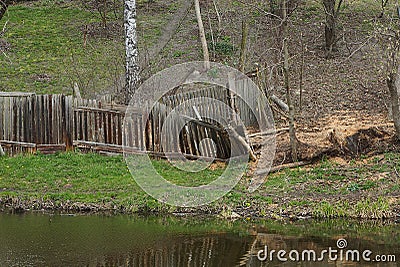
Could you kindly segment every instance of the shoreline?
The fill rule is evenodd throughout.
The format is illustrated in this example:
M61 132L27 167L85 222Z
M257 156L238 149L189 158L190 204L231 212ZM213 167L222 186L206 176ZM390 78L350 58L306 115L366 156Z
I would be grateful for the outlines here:
M217 206L204 206L196 208L179 208L161 204L157 207L141 206L119 206L107 204L86 203L66 201L67 202L57 202L49 200L44 201L37 199L24 200L18 197L0 197L0 212L18 213L33 212L46 212L76 214L86 214L90 215L99 214L117 215L162 216L166 215L179 217L184 216L207 216L231 220L241 219L248 220L287 220L294 221L308 219L314 220L329 219L341 219L358 220L362 221L367 220L374 220L391 221L394 223L400 223L400 207L395 207L390 211L384 212L378 216L373 214L361 216L355 216L352 210L348 210L342 216L326 216L316 215L317 211L311 208L305 209L300 208L287 210L284 210L282 205L260 215L260 207L248 208L244 209L240 207L233 208L229 205ZM277 212L280 208L281 212Z

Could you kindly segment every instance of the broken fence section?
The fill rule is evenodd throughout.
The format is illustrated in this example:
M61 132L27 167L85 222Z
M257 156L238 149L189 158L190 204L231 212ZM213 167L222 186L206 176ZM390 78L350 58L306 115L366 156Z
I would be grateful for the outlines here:
M208 119L218 115L223 118L229 117L225 110L214 104L215 99L227 105L235 104L235 109L245 126L253 126L257 123L255 117L247 103L238 97L232 98L228 91L215 87L209 87L198 90L163 97L151 108L144 108L136 110L124 121L126 107L112 105L111 99L95 100L80 99L63 95L37 95L29 93L0 93L0 143L7 154L31 153L40 152L46 154L78 148L83 151L107 154L121 154L123 150L123 141L127 150L133 153L146 153L158 157L173 157L182 153L185 157L194 159L201 158L215 158L222 160L229 158L231 149L244 150L240 143L230 142L227 131L218 122ZM257 98L246 94L246 85L239 81L235 86L240 94L245 96L251 105L257 105ZM192 110L182 123L182 116L173 116L170 111L175 110ZM167 134L173 141L166 142ZM244 130L239 133L244 136Z

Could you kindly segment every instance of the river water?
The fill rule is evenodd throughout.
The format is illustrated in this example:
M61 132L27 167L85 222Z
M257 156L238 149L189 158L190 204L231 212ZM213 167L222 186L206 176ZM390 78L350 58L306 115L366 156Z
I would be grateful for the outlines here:
M397 222L332 220L323 221L303 220L294 222L284 221L258 221L238 220L233 222L220 219L197 217L166 217L114 215L49 214L32 212L23 214L0 213L0 266L218 266L397 266L395 260L400 263L400 228ZM276 256L279 250L286 251L281 253L280 259ZM387 261L378 263L377 259ZM315 258L310 251L315 251ZM322 250L328 251L323 255Z

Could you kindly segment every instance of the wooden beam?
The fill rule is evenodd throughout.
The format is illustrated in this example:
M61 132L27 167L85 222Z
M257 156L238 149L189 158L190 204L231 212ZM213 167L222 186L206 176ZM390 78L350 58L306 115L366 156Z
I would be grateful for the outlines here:
M177 159L183 156L188 159L196 160L197 159L226 162L227 159L216 158L201 156L187 154L183 153L173 152L160 152L146 151L140 150L136 148L130 147L125 147L121 145L115 145L103 143L84 141L78 140L74 140L74 146L81 147L87 147L95 150L101 152L111 152L123 154L121 153L125 152L130 153L138 155L147 155L159 157L164 158Z
M268 135L278 134L279 133L289 131L289 128L282 128L280 129L272 130L261 132L250 134L248 136L249 138L261 136Z
M31 148L36 148L36 144L34 143L19 142L13 141L4 140L0 140L0 144L2 144L6 146L7 145L11 145L24 147Z
M36 95L35 93L23 92L0 92L0 97L30 97Z
M125 115L125 112L120 111L116 110L100 108L88 107L80 106L76 108L75 107L74 111L88 111L108 113L115 114L120 114Z

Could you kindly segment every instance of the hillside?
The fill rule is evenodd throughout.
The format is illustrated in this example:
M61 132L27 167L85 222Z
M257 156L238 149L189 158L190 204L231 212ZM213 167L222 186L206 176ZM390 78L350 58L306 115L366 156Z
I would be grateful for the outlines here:
M345 1L340 13L338 27L338 49L330 60L325 58L324 43L324 13L320 1L304 1L291 14L289 26L290 82L296 109L297 136L300 142L300 160L319 164L293 170L289 169L272 174L256 196L251 196L240 187L228 195L233 210L259 215L280 214L312 215L323 217L347 216L364 217L385 217L388 210L393 217L399 213L399 154L399 142L394 136L385 75L385 51L376 31L379 25L385 25L396 8L390 3L383 18L377 18L381 11L378 1L370 0ZM104 94L119 95L124 82L124 39L122 2L110 2L105 17L96 10L95 1L38 0L13 4L0 22L0 29L4 29L0 36L0 91L15 91L72 94L75 82L85 97L91 98ZM200 2L212 60L238 68L242 33L242 21L247 22L249 31L247 41L245 70L268 96L272 93L285 100L282 73L279 67L281 56L281 36L279 22L268 14L269 8L268 1L254 1L206 0ZM143 80L163 69L176 64L203 59L194 9L183 0L138 1L138 23L140 56ZM274 166L291 162L288 133L283 132L277 136L278 146ZM3 160L4 174L13 185L11 173L18 171L18 162L33 159L20 157ZM288 123L287 115L271 102L277 129L287 127ZM67 153L59 160L67 165L69 157L77 157L85 168L86 157ZM89 197L83 201L102 202L104 195ZM3 189L4 203L14 192L12 187L9 192ZM127 205L123 194L115 203ZM100 170L105 159L95 157ZM244 203L257 207L248 211L243 207ZM120 170L126 167L119 157L118 162ZM52 177L53 173L40 173L41 177ZM70 190L70 181L66 180L64 190ZM384 212L378 216L374 216L375 209ZM122 172L114 176L128 175L126 169ZM40 156L37 160L46 162L47 158ZM74 201L82 201L79 193ZM9 166L17 168L8 170Z
M334 145L338 136L357 136L358 145L350 152L342 149L338 152L349 156L397 150L397 144L393 139L393 127L390 121L390 107L385 79L385 57L382 44L376 36L378 25L384 25L395 10L395 5L388 5L384 18L376 18L380 13L380 6L375 0L345 2L340 12L338 26L338 49L331 60L324 58L324 14L322 6L318 1L303 2L291 13L289 26L290 80L291 89L294 93L299 140L307 145L301 149L303 159L311 158ZM96 1L39 1L18 3L10 7L0 23L3 32L0 36L0 75L0 91L24 91L40 93L59 93L72 94L75 82L85 97L91 98L103 94L119 95L124 82L124 39L122 2L108 3L107 13L100 13L96 8ZM254 80L268 95L272 93L284 100L283 80L280 68L281 36L279 24L273 16L268 15L269 7L264 1L201 1L202 12L212 60L238 68L243 20L248 24L249 33L247 39L245 73L251 73ZM202 56L193 6L183 1L138 1L138 32L143 81L160 70L178 63L201 60ZM275 163L287 161L287 136L283 134L278 136L279 152ZM277 128L284 127L288 124L287 116L272 103ZM379 133L369 131L374 126ZM359 130L365 131L363 136L359 137Z

